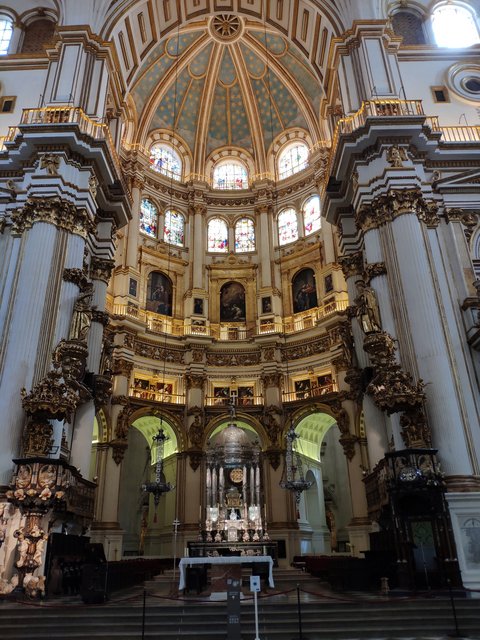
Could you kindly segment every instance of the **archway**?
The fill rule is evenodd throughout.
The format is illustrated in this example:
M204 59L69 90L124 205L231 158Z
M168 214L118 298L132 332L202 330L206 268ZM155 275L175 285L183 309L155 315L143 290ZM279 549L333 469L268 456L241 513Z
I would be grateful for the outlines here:
M152 497L141 488L144 484L155 480L156 449L153 445L153 438L161 427L167 437L164 448L163 469L162 479L174 486L176 481L178 441L173 428L166 419L151 415L147 415L136 419L129 430L128 437L128 445L122 465L119 496L119 523L124 532L124 556L141 555L164 555L170 552L171 536L171 524L175 518L176 504L176 494L174 490L162 496L156 509Z
M301 544L302 553L312 553L316 554L347 550L348 534L347 527L352 517L351 498L347 465L343 449L339 442L340 432L334 417L321 411L317 411L301 418L296 428L297 435L296 448L301 456L305 478L313 484L302 494L300 502L298 524L302 533Z

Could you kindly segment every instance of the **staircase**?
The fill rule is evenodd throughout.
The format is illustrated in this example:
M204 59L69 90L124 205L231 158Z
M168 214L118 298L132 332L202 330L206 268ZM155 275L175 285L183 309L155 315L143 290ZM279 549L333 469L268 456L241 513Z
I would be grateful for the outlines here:
M171 597L172 585L178 583L178 576L173 581L173 572L166 573L145 584L145 628L142 636L143 604L143 586L113 596L106 605L83 605L79 599L73 597L41 602L14 602L0 599L1 638L5 640L65 640L71 638L81 640L132 640L136 638L151 638L157 640L227 640L227 611L225 602L210 602L207 595L188 595L184 598ZM300 586L302 631L303 640L342 640L386 638L431 639L443 638L456 630L450 600L443 596L428 598L384 598L374 594L335 594L323 583L302 571L275 569L275 590L261 593L258 600L259 622L259 639L264 640L291 640L299 637L299 629L296 586ZM461 598L454 600L459 630L471 640L480 640L480 605L479 600ZM241 620L242 640L253 640L255 636L254 604L244 585L245 598L241 604Z
M23 605L11 606L0 604L2 638L20 640L47 640L73 638L81 640L130 640L141 637L170 640L226 639L226 603L196 603L162 604L147 602L144 637L142 634L142 604L137 601L121 605L52 607L44 605L33 607ZM430 638L445 637L454 627L449 601L434 599L403 602L367 602L355 603L311 602L302 604L302 630L306 640L333 640L387 638ZM261 640L291 640L299 635L296 603L280 596L276 601L259 601L259 633ZM466 600L457 604L457 614L460 631L472 638L480 638L480 625L478 601ZM241 603L242 640L253 640L255 633L253 605L251 600Z

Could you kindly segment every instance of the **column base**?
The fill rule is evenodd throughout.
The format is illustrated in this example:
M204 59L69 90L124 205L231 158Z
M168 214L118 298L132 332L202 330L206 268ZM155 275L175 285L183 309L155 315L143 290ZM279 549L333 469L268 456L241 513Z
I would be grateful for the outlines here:
M449 493L445 495L449 508L456 547L459 568L463 585L467 589L472 589L472 597L480 597L480 492L473 492Z
M369 535L372 531L372 524L368 518L354 518L346 528L349 534L350 550L352 556L357 557L363 557L363 552L370 550L370 539Z
M92 524L90 532L90 543L99 543L103 545L105 556L108 561L116 561L121 559L123 554L122 550L123 544L123 539L124 531L122 530L117 522L96 522Z

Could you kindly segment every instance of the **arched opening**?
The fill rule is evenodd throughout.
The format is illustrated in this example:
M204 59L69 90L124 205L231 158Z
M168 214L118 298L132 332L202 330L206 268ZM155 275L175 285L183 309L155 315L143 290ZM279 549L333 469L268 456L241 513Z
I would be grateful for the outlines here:
M128 445L122 465L120 480L119 501L119 523L124 532L124 556L147 555L163 556L171 552L171 524L175 518L176 493L175 489L161 496L158 508L154 504L153 497L141 488L147 483L155 481L155 448L153 444L153 438L161 427L167 437L164 448L162 481L176 485L176 471L177 465L176 456L178 445L174 429L165 418L149 415L135 419L128 433Z

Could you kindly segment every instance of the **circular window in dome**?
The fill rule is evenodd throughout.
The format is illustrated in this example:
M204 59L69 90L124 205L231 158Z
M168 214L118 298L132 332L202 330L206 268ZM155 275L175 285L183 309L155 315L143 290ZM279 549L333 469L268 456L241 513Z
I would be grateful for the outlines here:
M466 78L461 82L466 91L476 95L480 94L480 77L470 77Z
M478 102L480 99L480 65L476 64L455 64L448 70L448 85L458 96L470 102Z

